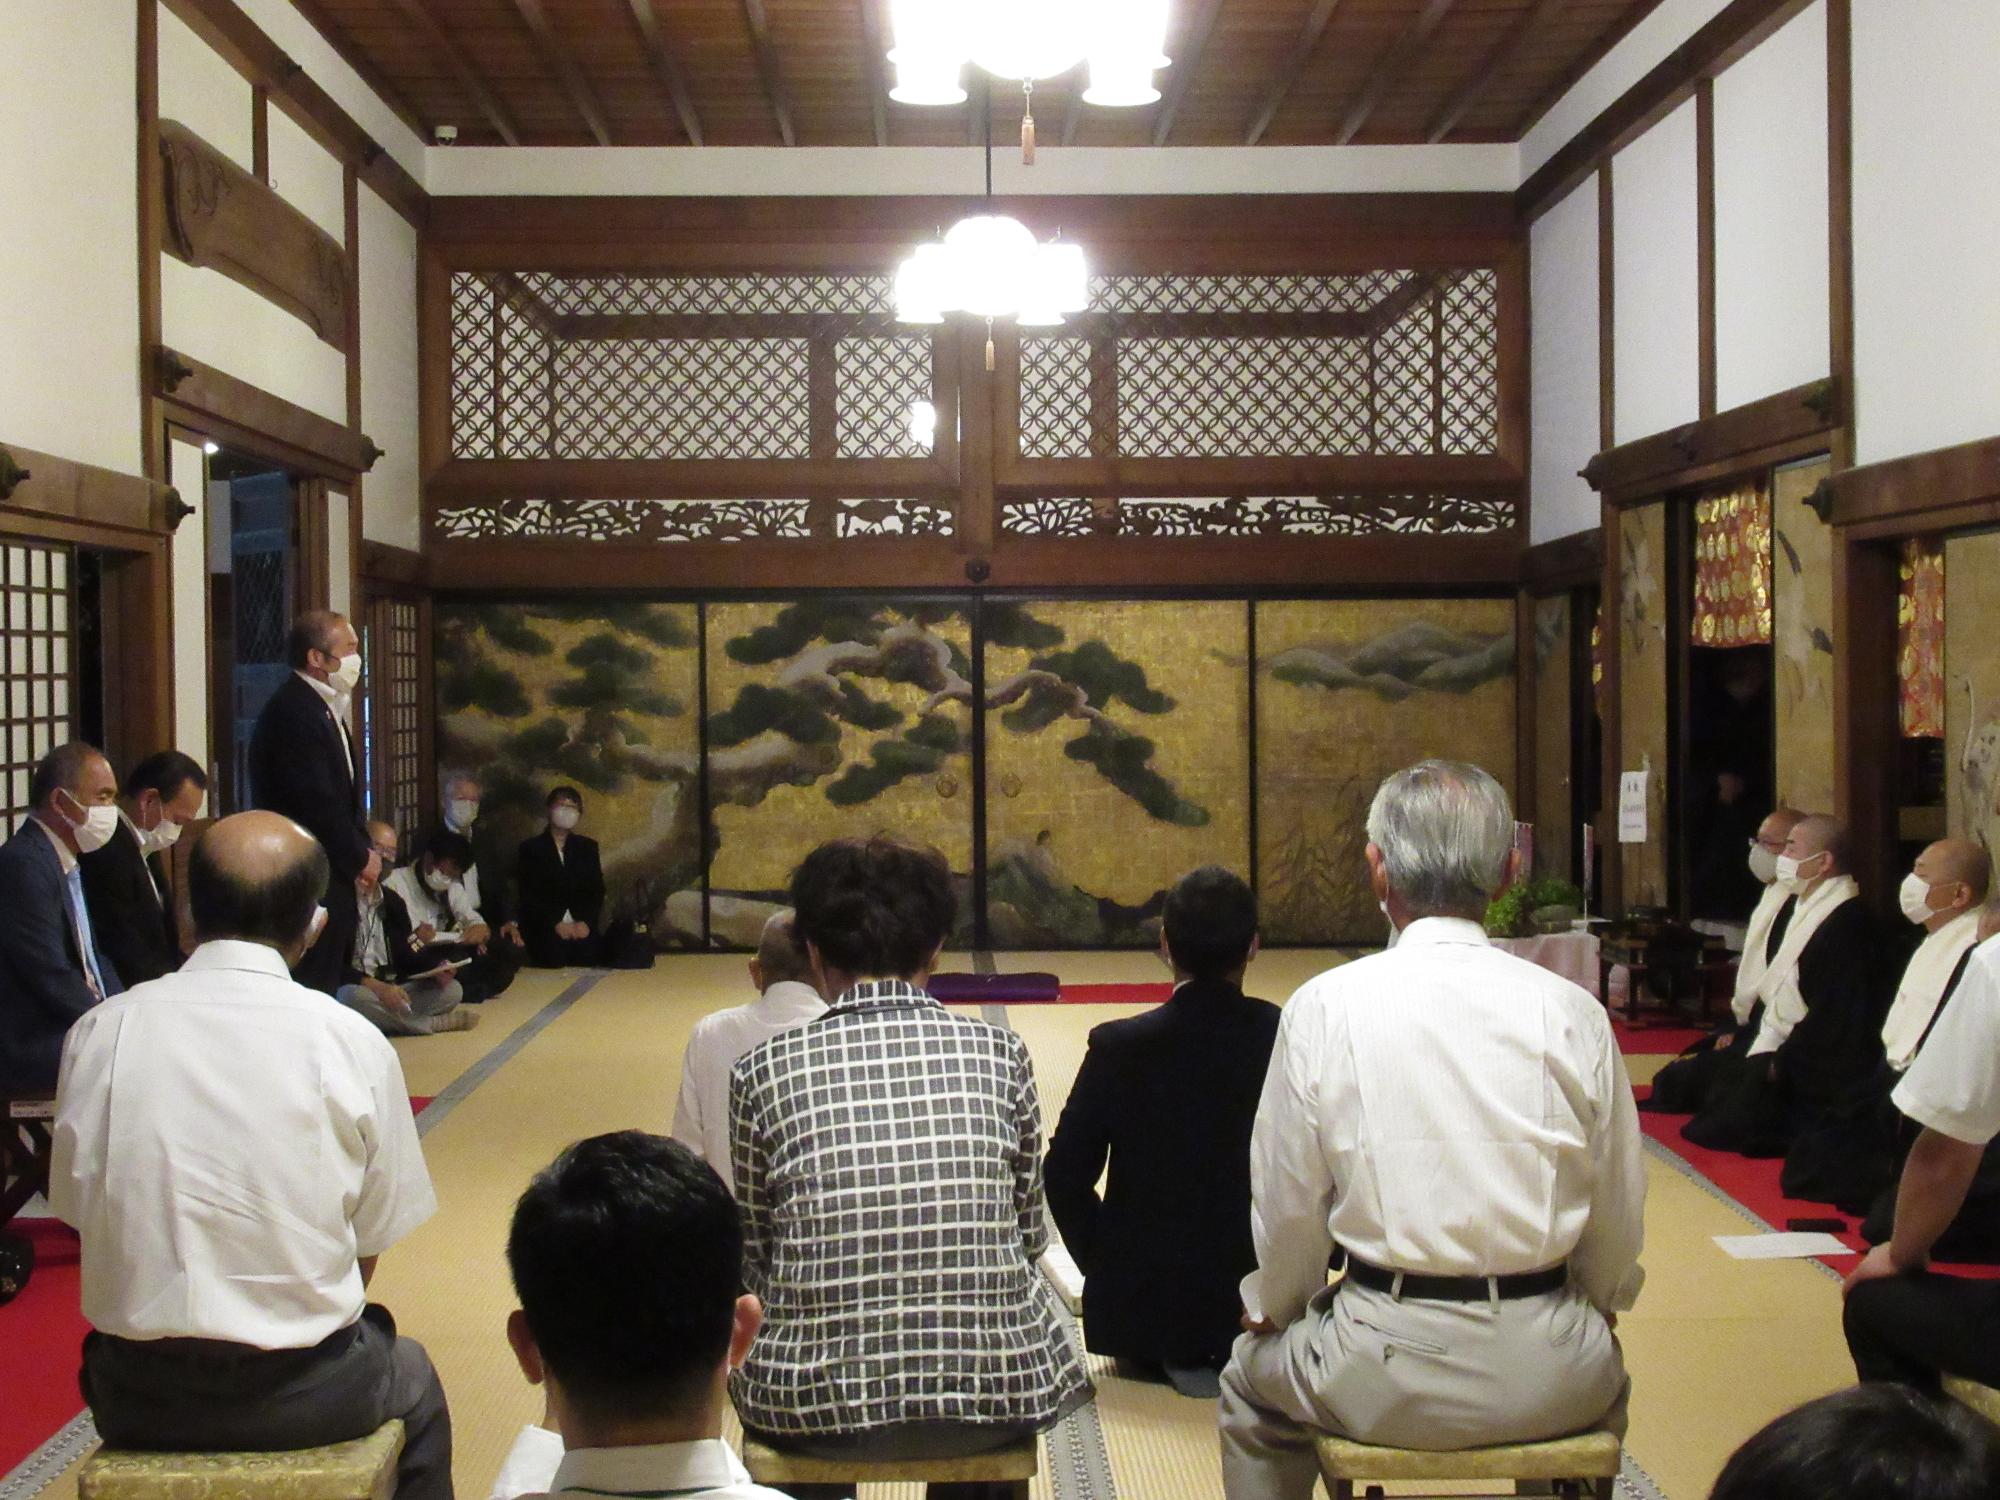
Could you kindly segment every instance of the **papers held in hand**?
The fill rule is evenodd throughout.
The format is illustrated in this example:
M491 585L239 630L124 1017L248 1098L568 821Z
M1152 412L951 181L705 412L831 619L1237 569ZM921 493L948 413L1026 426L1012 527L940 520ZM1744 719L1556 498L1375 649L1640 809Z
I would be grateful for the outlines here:
M428 971L410 976L411 981L434 980L447 979L458 970L468 966L473 960L470 956L445 962Z

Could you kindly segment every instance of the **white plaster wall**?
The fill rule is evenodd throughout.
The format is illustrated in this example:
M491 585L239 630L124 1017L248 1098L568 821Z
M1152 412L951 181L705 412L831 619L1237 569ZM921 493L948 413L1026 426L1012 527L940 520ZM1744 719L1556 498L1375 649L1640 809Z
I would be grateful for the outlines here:
M979 194L983 185L984 155L975 148L433 148L429 150L425 185L433 194L546 196L879 195ZM1043 151L1031 168L1006 149L994 154L995 191L1043 195L1382 192L1513 192L1521 179L1516 145L1487 145L1209 148L1070 148Z
M209 509L205 454L199 445L176 440L170 444L170 480L186 501L196 507L196 513L185 518L174 536L171 553L173 696L174 746L211 768L209 706L207 533Z
M268 111L270 186L338 242L345 241L344 170L342 163L279 109Z
M363 479L363 530L368 539L414 550L421 545L419 445L419 390L417 290L418 256L416 232L383 200L364 185L359 200L362 390L362 428L385 453Z
M1534 127L1521 143L1523 180L1534 173L1594 119L1704 25L1726 8L1730 0L1664 0L1562 97Z
M353 599L353 550L351 542L351 501L346 491L329 490L327 494L327 524L328 608L338 613L351 616Z
M1827 104L1827 22L1824 0L1818 0L1715 81L1717 407L1722 411L1822 377L1830 371Z
M1598 497L1579 473L1599 447L1598 187L1594 177L1554 206L1531 229L1531 294L1532 446L1530 538L1533 545L1598 526L1601 518Z
M1699 416L1699 294L1695 104L1690 100L1613 158L1613 198L1615 429L1619 444L1694 420Z
M0 0L0 38L4 38L5 82L0 84L0 183L5 183L12 222L0 235L0 325L7 343L0 365L0 440L135 475L142 465L136 261L136 9L130 4Z
M191 267L170 256L161 256L162 329L167 345L341 424L346 422L345 360L341 353L318 339L305 323L246 287L210 269Z
M2000 149L2000 87L2000 5L1990 0L1854 0L1854 222L1857 458L1865 464L2000 433Z
M253 138L254 92L248 80L162 4L158 10L159 117L185 125L244 170L254 170Z
M424 143L318 31L291 0L237 0L242 9L280 47L421 184L424 176Z

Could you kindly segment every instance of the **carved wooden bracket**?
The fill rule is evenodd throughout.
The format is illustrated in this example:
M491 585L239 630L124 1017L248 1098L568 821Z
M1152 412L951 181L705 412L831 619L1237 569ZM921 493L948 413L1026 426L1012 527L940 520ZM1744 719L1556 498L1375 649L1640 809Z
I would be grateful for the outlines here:
M306 322L323 341L345 353L347 340L348 267L344 247L271 189L177 121L159 122L164 173L165 232L162 247L179 259L226 274Z
M1830 523L1832 515L1834 499L1833 485L1830 479L1822 479L1808 495L1804 497L1803 503L1813 511L1823 523Z
M1826 379L1808 386L1801 398L1801 404L1813 412L1828 426L1836 425L1840 418L1839 386L1833 379Z
M361 453L364 460L360 467L362 472L371 470L377 461L387 452L369 440L364 438Z
M196 513L196 507L186 502L177 488L169 487L165 492L163 498L163 512L169 532L177 532L180 524Z
M19 466L11 452L4 448L0 448L0 502L9 499L18 485L31 477L31 471Z
M181 384L195 374L194 368L170 348L163 346L156 351L159 384L164 394L173 394Z

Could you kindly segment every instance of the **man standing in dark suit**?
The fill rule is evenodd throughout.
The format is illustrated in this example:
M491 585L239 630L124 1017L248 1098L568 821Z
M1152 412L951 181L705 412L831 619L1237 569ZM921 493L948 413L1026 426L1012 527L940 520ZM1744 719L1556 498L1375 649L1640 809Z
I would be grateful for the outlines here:
M119 803L119 827L105 847L81 856L82 881L98 941L128 988L179 969L181 957L159 858L179 839L183 826L199 817L207 790L207 776L199 764L181 751L165 750L148 757L129 773Z
M302 958L294 976L300 984L335 995L359 925L354 882L365 873L371 881L380 877L380 862L367 833L359 782L360 764L350 730L351 696L362 671L358 636L346 617L331 611L313 611L299 616L288 636L287 660L294 673L273 695L258 718L250 748L251 805L288 817L311 833L326 852L332 874L323 901L329 916L320 940Z
M54 1092L65 1038L74 1021L104 998L123 992L118 973L94 935L78 866L79 855L102 848L118 827L117 782L108 761L96 748L79 742L62 745L45 756L32 772L30 813L0 851L0 999L0 1094L29 1095Z
M546 800L550 823L544 832L520 844L517 865L519 895L518 923L531 965L538 967L592 966L602 961L604 949L601 921L605 890L597 841L574 831L582 815L582 797L573 786L553 788Z
M1083 1321L1087 1349L1164 1373L1183 1394L1212 1397L1240 1326L1239 1281L1257 1266L1250 1225L1249 1141L1281 1013L1275 1005L1243 995L1240 983L1258 944L1255 899L1245 882L1212 865L1187 874L1170 892L1164 908L1162 949L1177 982L1171 999L1150 1013L1097 1026L1047 1152L1045 1176L1049 1206L1066 1247L1084 1274ZM1101 1201L1095 1187L1109 1155L1109 1178Z

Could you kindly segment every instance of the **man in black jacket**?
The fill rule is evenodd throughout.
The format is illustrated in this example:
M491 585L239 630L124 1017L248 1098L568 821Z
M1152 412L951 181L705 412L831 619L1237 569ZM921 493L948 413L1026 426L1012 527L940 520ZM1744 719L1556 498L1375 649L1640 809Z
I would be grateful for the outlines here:
M465 995L456 973L444 966L454 955L448 950L426 942L397 891L384 882L364 875L356 882L358 929L336 997L391 1036L414 1036L469 1029L477 1025L478 1013L460 1008ZM396 848L395 828L378 821L367 826L376 850Z
M594 966L603 960L602 912L606 890L596 841L574 831L582 815L582 795L572 786L559 786L548 794L549 827L520 845L517 864L519 930L526 946L529 963L537 967Z
M294 674L277 689L257 719L250 749L251 806L280 813L305 828L324 848L332 872L324 899L329 918L319 941L304 955L294 976L299 983L332 994L338 990L348 955L352 952L357 924L356 881L364 875L378 880L382 869L365 830L358 772L361 764L350 731L351 697L361 672L358 636L346 618L329 610L301 614L289 633L286 658Z
M151 755L128 773L119 802L119 827L106 846L80 856L81 876L97 939L128 988L178 970L182 959L160 859L178 839L183 826L199 817L206 794L207 776L197 761L178 750L164 750Z
M1088 1350L1158 1368L1185 1394L1215 1396L1217 1375L1240 1328L1239 1281L1257 1265L1250 1224L1249 1141L1281 1013L1275 1005L1243 995L1241 981L1258 944L1254 895L1239 877L1213 865L1191 872L1168 894L1161 947L1177 982L1172 998L1152 1012L1096 1027L1048 1151L1045 1173L1048 1202L1065 1245L1085 1275L1082 1318ZM1101 1201L1095 1186L1109 1156L1109 1178Z

